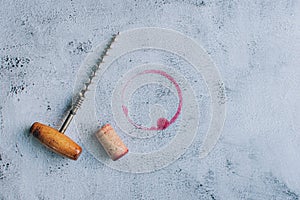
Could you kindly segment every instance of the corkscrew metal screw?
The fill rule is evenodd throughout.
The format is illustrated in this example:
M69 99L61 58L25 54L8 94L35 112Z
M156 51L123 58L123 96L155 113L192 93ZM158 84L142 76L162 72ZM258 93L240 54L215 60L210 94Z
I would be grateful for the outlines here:
M63 124L59 131L59 132L64 133L75 115L76 115L77 111L81 106L83 102L85 97L85 93L87 92L89 86L92 82L92 80L96 75L97 70L99 69L101 64L103 61L103 60L115 39L118 34L115 34L110 40L103 51L98 61L94 67L92 67L92 70L87 82L84 84L84 88L79 92L78 97L75 103L69 113L69 114Z
M64 135L64 133L79 109L83 102L85 97L85 94L88 90L89 85L92 83L92 80L96 75L97 70L100 68L101 63L103 63L103 60L111 46L114 41L119 33L115 34L112 37L104 49L102 53L96 63L92 68L91 74L89 76L87 81L84 85L84 87L79 93L77 99L73 105L67 117L59 131L46 125L36 122L31 126L30 131L33 135L35 137L44 145L55 152L59 154L74 160L77 160L80 155L83 149L71 139L68 136Z

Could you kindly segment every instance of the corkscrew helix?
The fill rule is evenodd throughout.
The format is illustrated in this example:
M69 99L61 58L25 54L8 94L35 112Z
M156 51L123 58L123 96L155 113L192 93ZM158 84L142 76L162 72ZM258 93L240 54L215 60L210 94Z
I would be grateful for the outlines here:
M106 56L108 51L111 47L112 43L114 42L116 38L119 33L115 34L114 34L107 44L99 58L96 63L92 68L91 73L88 78L87 82L84 83L84 87L82 89L78 94L77 100L76 100L71 109L66 119L60 129L59 132L64 133L71 122L73 118L76 114L78 110L81 106L85 98L85 94L88 90L89 85L91 84L93 79L96 75L97 70L100 68L101 63L103 63L103 60L105 56Z

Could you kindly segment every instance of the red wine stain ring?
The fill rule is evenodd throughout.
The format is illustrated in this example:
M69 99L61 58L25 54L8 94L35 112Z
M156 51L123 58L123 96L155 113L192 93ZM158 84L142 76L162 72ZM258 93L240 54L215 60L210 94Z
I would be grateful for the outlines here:
M173 84L176 89L178 96L179 100L178 107L176 112L170 120L169 120L165 118L159 118L157 121L157 127L151 126L153 127L145 127L137 124L130 118L128 109L126 105L124 103L122 106L123 113L124 113L128 121L137 128L139 129L146 130L154 131L163 130L167 128L173 123L174 123L179 116L181 112L183 99L182 98L182 92L179 86L179 85L173 77L164 71L155 69L150 69L152 70L145 70L137 74L130 78L128 82L127 82L122 90L122 102L124 102L124 93L125 93L128 86L131 81L138 76L146 74L157 74L162 76L166 78Z

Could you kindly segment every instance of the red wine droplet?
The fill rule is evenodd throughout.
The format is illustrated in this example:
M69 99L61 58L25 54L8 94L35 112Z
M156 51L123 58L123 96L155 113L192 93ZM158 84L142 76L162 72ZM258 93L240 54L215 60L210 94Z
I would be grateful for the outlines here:
M159 118L157 121L157 129L159 130L163 130L167 128L170 124L170 122L165 118Z

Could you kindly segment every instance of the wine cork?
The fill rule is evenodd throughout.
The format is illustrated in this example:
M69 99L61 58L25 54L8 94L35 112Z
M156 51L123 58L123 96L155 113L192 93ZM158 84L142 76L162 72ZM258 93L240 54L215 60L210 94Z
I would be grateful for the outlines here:
M96 132L96 136L99 141L109 156L113 161L117 160L123 156L128 152L128 149L121 139L117 134L110 124L106 124L100 129Z

